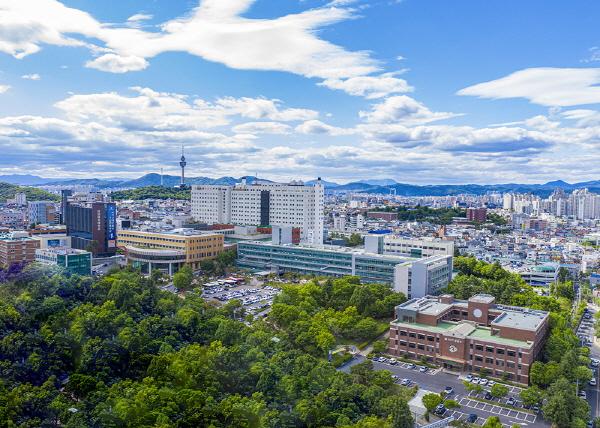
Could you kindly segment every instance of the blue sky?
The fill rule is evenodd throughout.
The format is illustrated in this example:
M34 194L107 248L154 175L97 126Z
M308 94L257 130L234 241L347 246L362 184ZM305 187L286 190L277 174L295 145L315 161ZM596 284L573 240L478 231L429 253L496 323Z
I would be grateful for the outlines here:
M600 3L587 1L335 0L226 0L178 1L0 0L0 163L0 174L29 173L50 177L134 177L161 169L176 174L178 154L182 143L186 148L190 176L238 176L258 172L261 176L281 180L321 176L329 180L346 181L367 178L391 178L408 183L443 183L542 182L557 179L580 181L598 178L600 154L600 30Z

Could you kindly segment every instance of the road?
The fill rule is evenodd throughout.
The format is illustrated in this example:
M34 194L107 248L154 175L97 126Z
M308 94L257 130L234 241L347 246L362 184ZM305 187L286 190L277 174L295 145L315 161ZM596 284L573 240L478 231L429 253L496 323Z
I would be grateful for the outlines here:
M600 385L594 386L585 385L586 395L591 408L591 415L595 418L600 416ZM578 335L584 335L592 341L592 345L590 347L590 354L591 358L600 359L600 343L595 336L594 327L586 328L584 324L582 324L577 331ZM588 309L592 315L600 309L593 304L588 304ZM592 368L595 377L598 382L600 373L599 368ZM593 316L591 320L595 320Z
M435 370L434 374L422 373L417 370L405 368L406 364L391 365L377 362L373 362L374 368L378 370L389 370L401 379L407 378L418 384L419 388L438 393L442 391L448 386L454 387L454 392L449 398L459 401L461 405L455 417L463 419L469 414L474 413L480 417L477 422L480 426L489 416L498 416L505 427L511 427L514 423L524 427L537 428L546 428L550 426L539 416L534 416L528 413L520 412L518 407L513 410L500 406L484 404L471 398L465 388L461 380L457 375ZM349 373L351 366L365 361L365 357L359 355L339 370ZM507 398L511 396L518 399L519 388L511 388L512 390L506 398L500 401L505 403ZM449 416L451 412L444 415Z

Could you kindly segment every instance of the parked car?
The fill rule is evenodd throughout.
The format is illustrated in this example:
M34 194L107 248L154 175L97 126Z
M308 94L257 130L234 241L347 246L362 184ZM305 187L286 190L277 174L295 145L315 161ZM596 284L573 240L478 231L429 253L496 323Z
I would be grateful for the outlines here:
M589 385L594 386L598 385L597 384L596 378L592 378L589 382Z
M512 406L516 406L516 402L517 403L514 397L511 397L508 399L506 404Z
M476 384L478 384L480 379L479 377L474 377L471 379L471 383Z
M531 407L531 411L532 410L536 413L538 413L540 411L540 407L538 405L534 405Z
M481 378L479 382L480 385L484 385L484 386L488 384L488 380L483 378Z
M471 382L472 378L473 380L473 375L471 374L467 374L469 375L465 375L467 376L465 377L467 381Z
M490 392L486 392L485 395L485 399L488 400L492 400L493 398L492 394Z
M398 363L398 362L395 358L391 358L389 361L389 364L393 365L397 365Z
M406 378L404 378L400 383L401 385L406 386L410 386L411 382L411 380Z
M443 415L446 411L446 409L444 405L442 404L440 404L436 406L434 413L439 415Z
M491 380L489 380L487 384L487 386L491 387L492 386L496 384L496 382Z
M446 395L450 395L450 394L454 393L454 391L453 387L449 386L448 386L444 389L444 393L445 391Z
M409 363L407 367L409 369L415 369L416 367L416 365L412 363Z
M477 420L479 415L471 413L473 414L469 414L466 420L467 423L475 423Z
M583 398L584 399L588 398L587 397L586 391L583 391L583 390L579 392L579 397Z
M422 373L426 373L428 370L429 369L425 366L421 366L419 369L420 372Z

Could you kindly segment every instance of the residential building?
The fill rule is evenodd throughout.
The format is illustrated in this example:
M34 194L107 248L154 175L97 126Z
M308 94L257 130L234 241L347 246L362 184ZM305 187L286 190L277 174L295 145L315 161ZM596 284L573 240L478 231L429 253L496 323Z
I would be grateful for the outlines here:
M277 273L291 272L310 275L339 277L349 275L355 275L365 282L376 282L390 284L395 291L409 293L414 290L418 293L433 293L447 286L452 276L452 256L437 256L418 260L405 257L375 254L360 250L343 247L322 245L318 246L300 245L278 245L271 242L240 242L237 247L239 267L261 271L271 271Z
M557 281L560 268L559 263L548 263L529 267L519 272L524 281L533 286L548 286L552 283Z
M171 275L184 265L189 265L194 269L198 269L202 260L213 258L224 251L224 235L220 233L201 232L187 229L179 229L168 232L150 232L135 230L125 230L120 232L118 239L118 245L125 253L127 261L136 267L140 267L144 273L151 273L153 269L160 269Z
M92 254L87 251L74 249L63 247L50 247L46 248L35 250L35 261L44 264L63 267L70 273L85 276L91 275L92 267Z
M387 212L369 211L371 212L367 212L367 218L371 219L375 219L387 221L389 222L398 220L398 212Z
M54 202L48 201L32 201L27 203L28 212L27 213L28 223L37 225L38 224L54 224L57 220L56 206Z
M485 208L467 208L466 212L467 218L468 221L473 222L483 223L486 221L487 217L487 209Z
M0 265L9 266L15 263L31 262L35 260L35 250L39 248L40 241L30 238L27 232L10 232L0 235Z
M442 365L444 369L461 372L484 372L493 377L503 378L528 385L530 367L540 354L548 332L549 316L548 312L496 304L493 296L481 294L471 297L468 301L456 300L452 295L430 296L412 299L396 307L396 319L390 323L389 354L424 360Z
M324 224L324 188L319 179L315 185L305 185L301 182L293 181L289 184L271 183L261 183L247 184L244 179L240 184L230 186L192 185L192 215L197 221L209 224L225 224L266 226L270 225L300 227L302 241L315 244L322 243Z

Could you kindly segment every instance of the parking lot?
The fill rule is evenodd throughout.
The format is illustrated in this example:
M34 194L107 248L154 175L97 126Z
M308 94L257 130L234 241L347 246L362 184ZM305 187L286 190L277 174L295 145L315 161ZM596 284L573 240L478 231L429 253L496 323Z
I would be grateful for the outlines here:
M462 406L464 406L478 410L482 410L500 416L504 416L519 421L523 421L529 423L533 423L537 420L537 415L515 409L512 409L489 403L485 403L468 397L461 397L458 402Z
M277 288L269 285L264 285L255 281L253 285L249 285L241 278L232 277L221 279L203 284L203 297L207 299L226 303L232 300L236 299L241 302L247 313L254 314L266 314L271 308L274 298L281 291Z
M413 363L409 363L397 360L393 358L378 357L374 357L373 360L374 362L378 362L385 365L393 366L409 370L416 370L420 372L420 373L424 373L429 375L433 375L437 374L440 370L440 368L429 368L425 366L417 365Z

